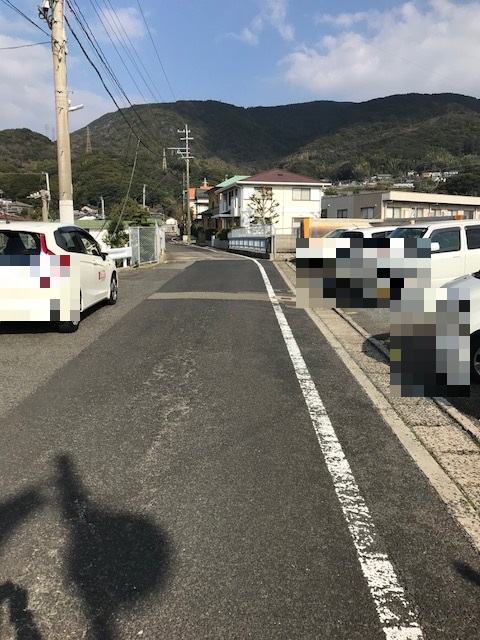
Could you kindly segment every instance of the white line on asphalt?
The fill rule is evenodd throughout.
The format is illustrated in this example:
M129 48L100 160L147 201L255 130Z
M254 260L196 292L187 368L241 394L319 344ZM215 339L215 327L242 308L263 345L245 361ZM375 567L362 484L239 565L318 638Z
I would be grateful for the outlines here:
M329 472L332 478L335 490L356 549L360 565L376 608L383 631L387 640L423 640L423 634L412 606L408 601L403 588L387 555L382 549L382 545L366 503L360 491L325 408L307 368L306 364L276 296L264 267L254 258L250 258L259 268L296 374Z

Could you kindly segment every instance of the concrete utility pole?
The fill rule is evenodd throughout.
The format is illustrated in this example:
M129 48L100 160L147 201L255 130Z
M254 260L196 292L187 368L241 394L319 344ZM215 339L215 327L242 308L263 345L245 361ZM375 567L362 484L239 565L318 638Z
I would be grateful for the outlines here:
M143 184L142 195L142 208L145 209L146 207L146 184Z
M64 26L64 0L57 0L53 3L52 26L52 46L54 70L55 103L56 115L57 143L58 174L59 180L59 213L61 222L73 224L74 220L72 176L69 124L68 113L69 109L67 89L67 70L66 65L67 45Z
M52 47L54 74L55 102L57 141L57 151L59 186L59 210L61 222L73 224L74 220L70 141L68 114L70 110L81 108L82 106L69 108L66 65L67 45L64 26L64 0L42 0L39 10L39 16L46 21L52 32Z
M175 148L169 148L170 150L174 150L186 161L186 195L185 199L186 207L187 233L187 242L191 243L191 217L189 193L190 183L190 173L189 164L191 159L195 158L190 155L189 142L195 138L189 136L190 132L186 123L184 130L177 130L178 133L185 134L180 140L185 141L185 147Z
M48 221L50 205L51 198L49 178L49 172L41 172L45 175L46 185L46 192L45 197L46 198L42 197L42 219L44 222Z

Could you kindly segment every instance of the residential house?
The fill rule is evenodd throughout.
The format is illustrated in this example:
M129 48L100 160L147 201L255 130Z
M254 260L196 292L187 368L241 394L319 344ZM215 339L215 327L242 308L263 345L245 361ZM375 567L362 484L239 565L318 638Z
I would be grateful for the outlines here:
M323 181L301 175L281 169L273 169L251 176L235 176L215 186L215 193L218 197L218 211L212 217L216 220L221 220L224 226L235 227L248 226L254 209L251 204L251 197L265 187L271 190L272 199L279 203L276 211L278 217L275 223L277 230L284 233L294 233L305 217L319 218L321 211L322 192Z
M208 193L213 187L209 186L205 183L199 188L193 187L189 189L189 203L192 213L192 221L201 221L204 213L209 207L209 200Z

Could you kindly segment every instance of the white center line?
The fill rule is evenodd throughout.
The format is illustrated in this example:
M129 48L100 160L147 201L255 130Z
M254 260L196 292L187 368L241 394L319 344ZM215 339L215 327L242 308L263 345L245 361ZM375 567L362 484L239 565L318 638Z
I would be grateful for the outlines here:
M298 380L329 472L332 478L335 490L356 549L360 565L372 596L383 631L387 640L420 640L424 637L412 605L408 601L404 590L387 555L382 549L382 545L369 510L357 484L345 455L295 339L264 268L256 259L250 258L258 267L263 279Z

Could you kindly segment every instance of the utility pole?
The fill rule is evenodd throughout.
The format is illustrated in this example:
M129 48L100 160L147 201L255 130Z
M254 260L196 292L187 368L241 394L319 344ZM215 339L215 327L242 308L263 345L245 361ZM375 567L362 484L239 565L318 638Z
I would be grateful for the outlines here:
M92 152L91 139L90 127L88 126L87 126L86 131L86 146L85 153L87 154L91 154Z
M182 134L186 137L181 137L181 140L186 142L184 147L169 148L170 150L174 150L186 161L186 196L185 200L186 206L187 234L187 242L191 243L191 217L189 193L190 183L190 160L195 158L190 155L189 142L195 138L189 136L190 132L186 123L184 130L177 130L178 133Z
M101 219L104 220L105 220L105 209L104 200L103 196L100 196L101 206Z
M39 10L39 16L45 19L52 32L52 47L54 74L55 104L57 141L57 151L59 190L59 205L60 221L69 224L74 222L72 175L69 124L68 116L69 104L67 89L67 69L66 65L67 45L64 26L64 0L43 0Z
M51 198L50 189L49 176L49 172L41 172L45 175L46 185L46 194L42 198L42 220L45 222L48 222L50 204Z
M146 205L146 184L143 184L142 195L142 207L145 211Z

